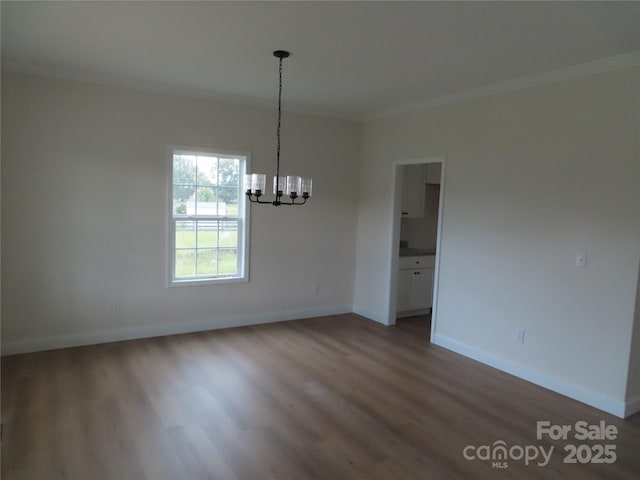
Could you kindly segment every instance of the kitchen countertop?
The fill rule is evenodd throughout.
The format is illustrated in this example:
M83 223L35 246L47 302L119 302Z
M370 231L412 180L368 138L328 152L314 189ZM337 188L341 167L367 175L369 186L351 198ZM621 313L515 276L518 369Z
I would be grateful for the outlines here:
M412 256L422 256L435 255L435 250L430 250L411 248L400 248L399 251L399 256L401 257Z

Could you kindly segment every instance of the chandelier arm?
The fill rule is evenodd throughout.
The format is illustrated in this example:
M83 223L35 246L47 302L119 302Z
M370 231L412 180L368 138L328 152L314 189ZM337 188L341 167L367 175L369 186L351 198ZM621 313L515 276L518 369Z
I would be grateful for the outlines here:
M253 203L267 204L271 204L274 202L270 201L259 200L259 198L254 199L252 195L248 195L247 193L247 196L250 202Z
M278 198L277 200L271 201L265 200L261 200L258 198L254 199L254 195L247 194L247 198L251 203L270 204L275 206L286 205L303 205L307 202L308 198L301 197L297 197L288 202L282 201ZM302 198L302 202L296 202L296 199L300 199L298 198Z
M282 202L282 201L277 205L293 205L300 206L305 204L307 200L306 198L303 198L303 201L298 203L293 198L291 201L287 202ZM296 198L300 198L302 197L298 197Z

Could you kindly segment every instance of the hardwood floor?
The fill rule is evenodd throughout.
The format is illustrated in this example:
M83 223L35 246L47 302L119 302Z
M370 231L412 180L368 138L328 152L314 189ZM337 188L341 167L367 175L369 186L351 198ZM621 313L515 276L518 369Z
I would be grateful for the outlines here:
M290 322L139 340L6 357L2 359L2 417L5 424L2 446L2 478L6 480L105 479L123 480L240 479L467 479L500 478L625 479L640 478L640 415L622 420L427 343L428 328L419 319L400 321L398 327L384 327L352 314ZM616 444L617 461L612 464L564 464L564 446L575 441L536 440L536 420L548 420L553 424L573 424L582 419L593 425L603 420L620 431L615 441L595 442ZM509 446L555 447L550 463L543 467L510 458L507 469L492 468L491 460L465 460L462 450L467 446L491 445L501 439Z

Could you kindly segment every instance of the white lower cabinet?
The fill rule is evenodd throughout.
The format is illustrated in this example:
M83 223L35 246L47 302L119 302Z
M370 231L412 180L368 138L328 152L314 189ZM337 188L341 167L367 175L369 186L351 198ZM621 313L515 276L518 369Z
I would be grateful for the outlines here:
M411 261L401 261L398 277L398 288L397 305L396 312L402 312L432 308L434 275L433 260L426 257L411 257Z
M412 294L412 282L415 277L413 274L414 272L410 270L399 270L398 279L398 287L397 306L396 310L400 312L412 309L411 292Z

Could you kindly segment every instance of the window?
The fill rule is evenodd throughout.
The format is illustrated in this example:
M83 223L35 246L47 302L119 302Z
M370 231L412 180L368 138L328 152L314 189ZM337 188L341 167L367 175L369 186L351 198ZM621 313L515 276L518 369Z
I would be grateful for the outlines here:
M247 215L241 180L247 169L247 156L201 151L177 150L173 149L171 163L169 250L170 272L170 285L181 285L245 281L247 277L246 239L247 233Z

